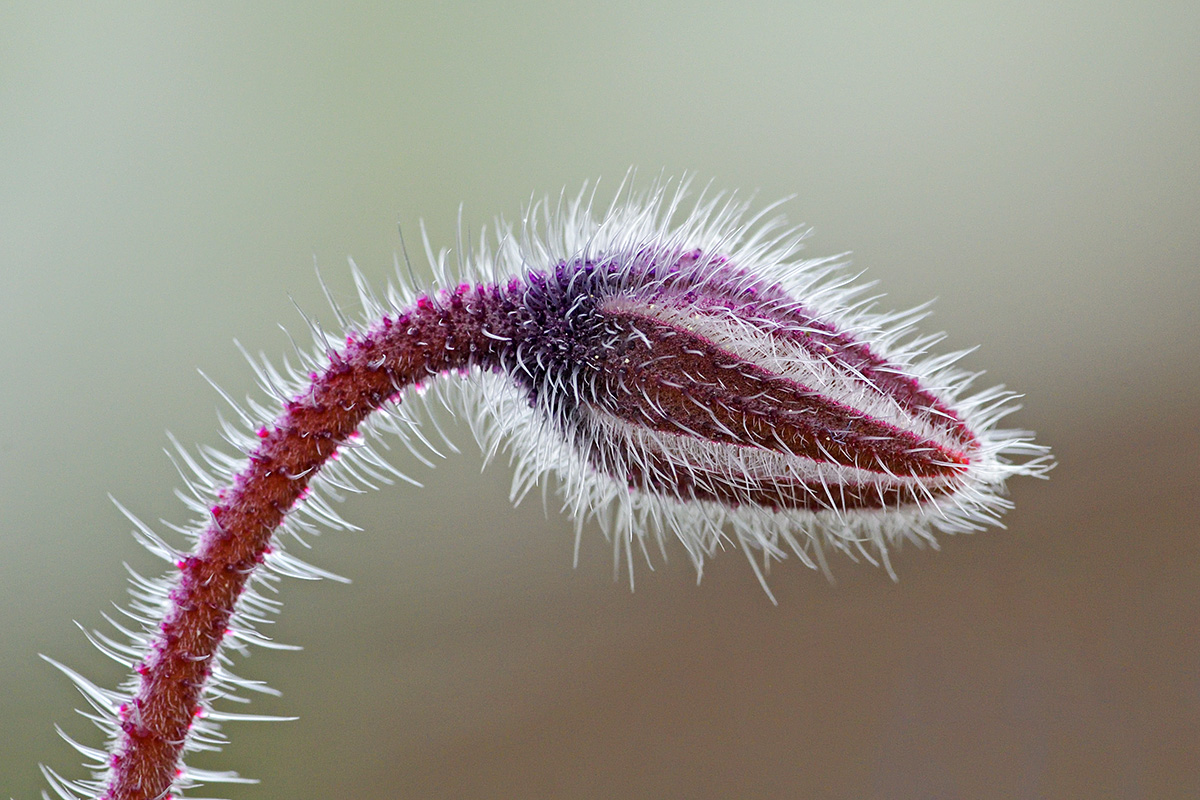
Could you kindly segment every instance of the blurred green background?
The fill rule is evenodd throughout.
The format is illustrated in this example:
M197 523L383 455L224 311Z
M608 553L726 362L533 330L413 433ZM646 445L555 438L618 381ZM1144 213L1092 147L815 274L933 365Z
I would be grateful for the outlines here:
M406 3L360 7L283 4L0 5L0 568L0 796L36 797L39 761L81 776L54 724L95 745L72 686L36 656L44 652L111 686L121 673L87 645L71 620L92 628L124 593L124 563L157 572L105 495L109 492L145 519L183 521L164 430L187 442L218 443L218 397L194 371L197 366L237 397L253 390L253 377L230 341L277 356L289 349L278 323L305 332L290 299L329 324L312 257L339 298L352 298L347 254L378 284L388 278L400 223L413 239L423 216L436 246L453 246L457 206L473 231L499 214L516 219L525 200L600 176L611 188L633 164L645 175L685 172L771 200L791 193L790 218L815 226L811 255L850 251L898 308L940 296L930 327L951 332L947 347L983 346L966 362L1028 395L1013 424L1036 429L1062 462L1050 482L1015 481L1007 530L944 541L942 553L908 548L894 557L901 583L872 568L835 560L836 586L790 562L773 571L774 608L738 553L716 559L698 587L681 551L653 572L639 565L637 592L612 581L609 546L590 528L574 571L570 523L535 500L512 510L503 462L484 472L465 426L456 430L464 452L430 472L403 457L397 461L427 483L354 498L342 511L366 532L323 536L311 560L354 579L353 585L285 583L283 614L272 633L303 653L257 653L237 671L284 690L252 710L301 716L295 723L233 725L228 752L195 763L263 779L232 797L1200 797L1200 518L1200 358L1200 4L1186 3Z

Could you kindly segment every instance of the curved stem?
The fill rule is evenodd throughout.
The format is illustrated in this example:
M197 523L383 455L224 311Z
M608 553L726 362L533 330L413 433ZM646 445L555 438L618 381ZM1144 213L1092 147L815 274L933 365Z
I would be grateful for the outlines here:
M272 536L320 468L372 412L407 388L446 371L473 366L496 368L517 327L512 305L497 287L462 286L435 301L423 296L411 310L396 317L386 317L365 333L349 336L342 352L331 355L328 369L315 375L307 392L287 403L272 427L260 430L260 443L211 511L211 519L192 554L179 561L179 582L169 595L170 605L142 663L136 668L141 680L136 696L120 707L120 736L114 747L105 798L109 800L148 800L167 797L179 773L181 756L220 647L247 581L270 551Z

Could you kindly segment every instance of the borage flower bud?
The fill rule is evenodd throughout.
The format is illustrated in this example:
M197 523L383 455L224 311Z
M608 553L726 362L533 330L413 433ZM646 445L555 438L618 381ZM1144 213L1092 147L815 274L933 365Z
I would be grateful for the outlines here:
M323 526L346 527L328 503L346 491L401 475L373 447L370 435L391 430L407 443L428 442L408 408L450 386L466 387L460 398L488 456L506 442L516 457L515 498L554 474L579 532L587 519L597 517L632 573L633 543L677 537L700 572L706 557L730 540L740 544L766 589L763 566L792 552L810 566L823 566L828 547L887 564L888 547L904 539L933 542L934 531L967 531L995 522L1009 504L1002 493L1010 475L1043 476L1053 462L1026 432L996 429L997 421L1016 408L1013 395L999 387L967 395L973 376L952 366L961 354L928 357L924 350L939 337L910 338L921 311L879 315L833 260L797 260L803 235L761 215L745 220L746 206L717 196L680 213L686 183L619 200L597 220L584 199L531 209L521 236L502 234L497 249L465 258L469 281L432 294L403 289L381 304L356 274L368 320L364 328L329 338L314 324L318 351L282 375L269 365L256 366L262 386L281 407L274 411L252 402L225 431L238 456L203 448L200 461L180 447L178 457L195 521L181 531L192 552L185 556L131 514L140 540L174 567L164 580L135 577L128 645L97 632L91 640L133 673L121 692L110 692L63 666L97 713L90 715L111 739L108 753L75 744L90 761L93 778L74 782L44 770L58 796L145 800L236 775L185 768L183 754L218 741L214 702L260 686L227 672L228 653L270 642L253 627L279 604L257 591L282 575L312 578L329 574L287 553L281 533L301 536ZM448 383L431 378L461 372L467 380ZM446 283L445 256L430 258Z
M547 472L557 473L567 505L579 524L594 514L628 560L646 532L678 537L697 567L731 535L746 552L762 580L757 550L766 562L792 552L810 566L822 565L825 546L887 563L888 546L903 538L933 542L932 532L978 530L1010 506L1001 493L1009 475L1044 475L1051 465L1047 449L1033 444L1027 432L995 430L995 422L1017 407L1002 386L964 397L974 377L951 366L962 354L929 358L924 350L941 336L905 341L923 311L879 315L833 260L801 261L794 256L804 234L780 230L778 221L742 223L745 207L719 198L698 204L681 224L672 225L682 195L661 190L627 203L595 222L579 201L544 217L549 235L528 224L520 241L509 236L497 256L480 256L488 272L517 272L502 292L512 321L511 346L499 349L503 370L516 380L524 402L506 402L506 387L485 381L498 424L485 448L493 450L502 435L519 458L514 494L520 497Z

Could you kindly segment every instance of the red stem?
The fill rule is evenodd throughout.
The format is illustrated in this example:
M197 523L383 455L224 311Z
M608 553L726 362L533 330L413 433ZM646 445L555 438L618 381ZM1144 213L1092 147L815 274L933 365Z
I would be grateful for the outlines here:
M103 796L109 800L147 800L165 798L179 775L180 759L217 654L246 583L270 550L272 535L322 466L371 413L405 389L438 374L475 365L495 369L516 328L512 306L497 288L462 286L435 302L422 297L412 310L395 318L385 318L367 332L348 338L345 350L332 356L326 372L314 376L309 390L288 403L272 427L263 430L261 442L212 511L212 519L200 537L194 553L179 561L179 583L169 594L170 606L138 671L141 676L138 693L120 709L121 734L113 752L109 783Z

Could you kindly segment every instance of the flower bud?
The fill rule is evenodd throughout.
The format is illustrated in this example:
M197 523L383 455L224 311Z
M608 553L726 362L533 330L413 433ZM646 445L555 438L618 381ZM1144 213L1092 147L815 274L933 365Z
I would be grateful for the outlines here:
M1008 507L1002 484L1012 474L1044 475L1051 465L1048 454L1023 432L994 430L997 419L1014 410L1013 395L998 388L963 397L973 376L951 366L962 354L929 358L924 350L935 338L904 342L922 311L881 316L843 279L838 263L794 259L801 235L775 233L775 225L742 225L743 206L700 204L680 225L671 225L680 199L660 193L616 207L596 223L576 204L550 225L556 235L545 240L529 230L522 245L502 249L492 269L518 271L547 260L555 267L518 274L506 288L513 340L501 359L527 402L496 409L500 429L520 458L514 494L523 494L546 472L555 472L577 521L596 515L620 548L648 530L675 533L698 565L731 535L746 549L777 559L789 548L811 566L822 562L824 544L886 561L887 546L901 538L932 540L931 530L951 532L979 529Z

